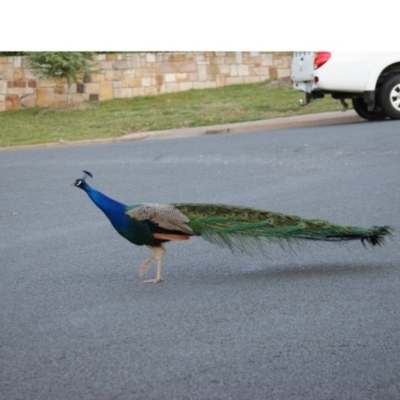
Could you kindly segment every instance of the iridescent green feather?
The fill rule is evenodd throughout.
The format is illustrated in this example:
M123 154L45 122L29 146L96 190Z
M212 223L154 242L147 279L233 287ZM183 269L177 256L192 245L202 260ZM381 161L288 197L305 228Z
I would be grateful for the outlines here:
M364 228L334 224L324 220L306 219L300 217L250 208L213 204L172 204L189 219L187 226L191 228L194 234L201 236L206 240L227 247L251 253L254 248L261 248L264 241L271 241L283 244L296 240L343 241L358 239L374 245L381 244L385 235L390 234L391 228L386 226Z

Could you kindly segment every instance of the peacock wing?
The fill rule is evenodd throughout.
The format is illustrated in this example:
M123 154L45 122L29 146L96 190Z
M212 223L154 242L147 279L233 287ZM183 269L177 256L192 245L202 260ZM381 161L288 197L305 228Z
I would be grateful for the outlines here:
M173 231L179 231L190 236L194 235L193 230L186 224L191 220L173 205L167 204L144 203L140 205L130 209L126 213L130 218L141 221L148 220L156 224L162 228Z

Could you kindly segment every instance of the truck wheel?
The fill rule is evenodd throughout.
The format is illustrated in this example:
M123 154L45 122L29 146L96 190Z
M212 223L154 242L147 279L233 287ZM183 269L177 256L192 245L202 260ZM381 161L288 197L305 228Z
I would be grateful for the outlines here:
M389 77L382 85L379 92L379 98L382 108L391 119L400 119L400 74L396 74Z
M386 119L387 115L384 111L379 108L372 110L373 111L368 110L368 106L367 105L362 98L353 98L352 101L353 107L357 114L361 117L368 120L372 121L376 121Z

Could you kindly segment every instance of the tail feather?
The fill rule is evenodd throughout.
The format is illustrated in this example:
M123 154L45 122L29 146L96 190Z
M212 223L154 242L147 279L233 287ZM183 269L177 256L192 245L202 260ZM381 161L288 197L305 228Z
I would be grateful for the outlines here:
M301 240L328 241L338 241L361 240L362 244L381 245L386 237L391 235L392 228L388 226L379 226L365 227L345 226L322 220L306 219L299 217L249 208L210 204L175 204L174 206L189 218L190 222L188 224L193 231L195 235L201 236L206 240L222 246L226 246L233 250L245 251L250 253L255 248L261 248L264 241L276 242L283 244Z
M370 244L374 246L376 245L380 245L384 243L385 236L391 236L392 232L393 231L391 227L387 226L374 226L370 235L365 238L360 239L365 246L365 241Z
M373 245L371 246L379 245L383 244L386 236L391 236L392 228L388 226L374 226L365 228L359 227L335 225L332 224L333 229L329 229L325 231L315 232L317 236L311 235L312 236L302 237L305 239L320 240L331 241L344 241L355 240L360 239L363 245L366 243Z

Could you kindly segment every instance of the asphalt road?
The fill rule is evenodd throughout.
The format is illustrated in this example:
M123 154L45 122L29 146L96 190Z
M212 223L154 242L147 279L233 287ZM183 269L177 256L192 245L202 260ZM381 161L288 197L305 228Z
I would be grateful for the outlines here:
M24 150L0 153L0 399L94 399L400 399L400 251L399 247L400 217L400 122L389 121L266 131L253 133L209 135L190 138L60 148ZM94 173L90 185L125 203L152 202L214 202L260 207L270 210L354 225L392 225L397 231L384 247L365 248L359 243L304 243L286 251L275 244L268 247L268 257L233 254L198 238L168 245L163 274L165 282L153 286L140 283L137 266L149 255L148 249L134 246L120 237L83 191L70 186L84 168Z

